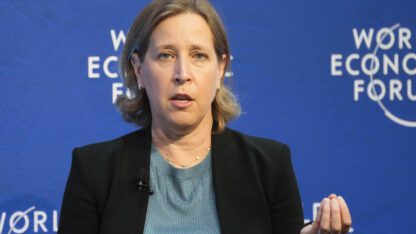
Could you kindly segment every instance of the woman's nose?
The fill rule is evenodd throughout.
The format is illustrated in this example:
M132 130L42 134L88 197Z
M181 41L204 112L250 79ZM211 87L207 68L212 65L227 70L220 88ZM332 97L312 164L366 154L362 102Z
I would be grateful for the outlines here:
M175 83L179 84L183 84L191 81L192 80L191 67L190 68L191 64L185 59L183 57L182 59L178 59L177 62L175 71L174 78Z

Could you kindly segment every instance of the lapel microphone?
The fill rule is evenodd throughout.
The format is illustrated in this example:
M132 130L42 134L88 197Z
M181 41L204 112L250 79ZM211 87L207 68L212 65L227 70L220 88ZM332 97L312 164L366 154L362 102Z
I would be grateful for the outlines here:
M137 179L138 191L141 192L145 192L147 191L150 196L151 194L152 196L153 192L150 188L149 181L149 174L148 169L144 168L140 168L138 174Z

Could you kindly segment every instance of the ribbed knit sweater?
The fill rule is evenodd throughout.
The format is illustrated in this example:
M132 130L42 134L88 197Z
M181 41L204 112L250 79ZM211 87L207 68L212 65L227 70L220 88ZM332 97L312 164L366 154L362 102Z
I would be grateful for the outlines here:
M202 162L190 168L183 169L175 168L165 161L153 144L151 150L150 175L150 187L155 193L149 197L144 230L144 234L163 234L167 233L172 234L203 234L218 234L220 231L215 202L215 196L212 177L211 162L211 155L209 152Z

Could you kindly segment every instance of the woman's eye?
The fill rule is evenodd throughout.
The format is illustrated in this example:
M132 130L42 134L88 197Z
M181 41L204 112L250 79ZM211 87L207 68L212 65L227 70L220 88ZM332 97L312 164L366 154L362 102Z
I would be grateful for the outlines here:
M206 54L202 53L196 53L194 56L195 59L199 61L202 61L207 59L208 57Z
M160 53L158 56L159 59L162 60L168 60L173 58L173 55L169 53Z

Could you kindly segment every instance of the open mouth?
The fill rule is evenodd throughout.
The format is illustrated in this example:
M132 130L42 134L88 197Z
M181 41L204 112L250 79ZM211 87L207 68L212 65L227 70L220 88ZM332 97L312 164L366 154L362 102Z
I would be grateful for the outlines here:
M170 100L178 101L183 102L193 101L193 100L189 95L185 94L177 94L173 96Z
M194 100L194 99L189 96L190 95L184 94L177 94L170 98L171 104L175 107L179 109L183 109L188 107L191 106Z

